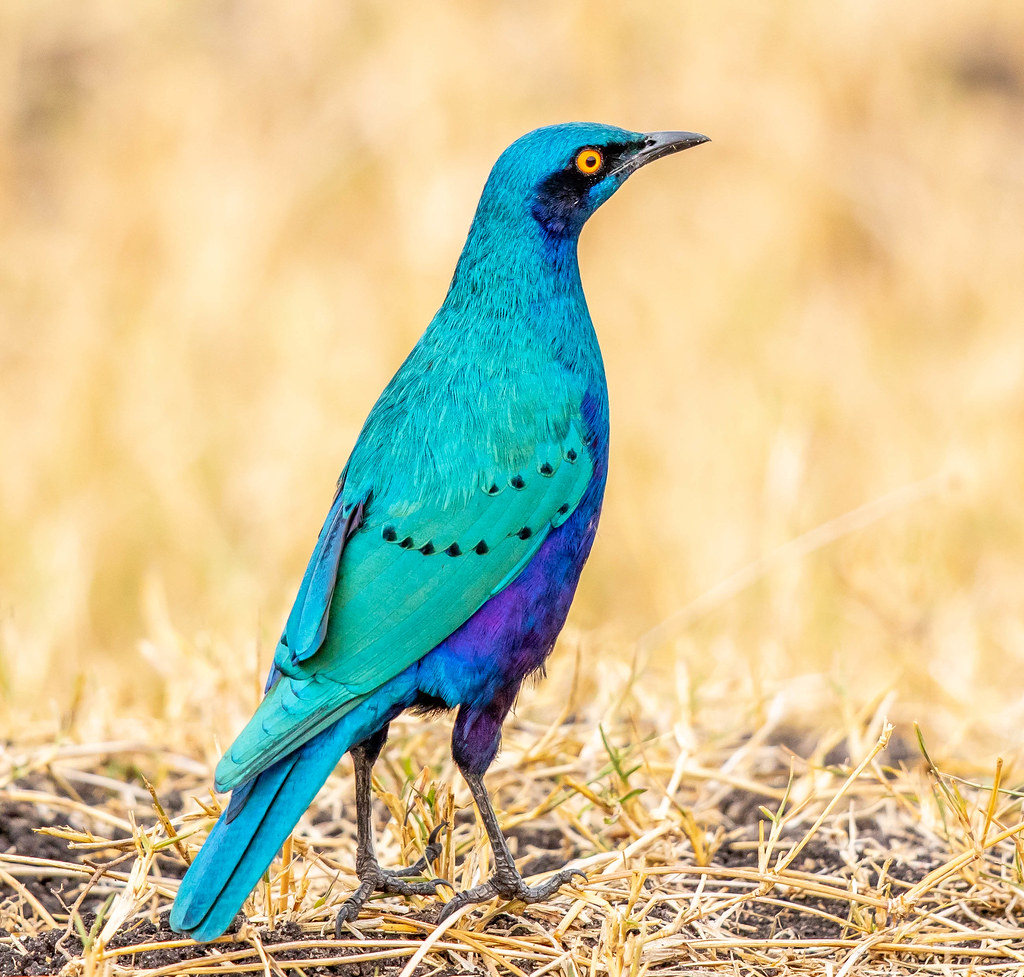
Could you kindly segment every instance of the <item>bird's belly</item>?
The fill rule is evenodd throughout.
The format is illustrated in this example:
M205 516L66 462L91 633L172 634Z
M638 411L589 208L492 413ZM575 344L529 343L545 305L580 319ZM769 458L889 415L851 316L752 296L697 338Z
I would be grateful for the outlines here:
M442 700L451 708L458 705L485 706L501 690L505 691L542 666L563 626L596 532L601 502L601 485L596 485L565 524L552 531L530 562L513 582L479 608L469 620L412 667L417 670L416 683L424 697Z

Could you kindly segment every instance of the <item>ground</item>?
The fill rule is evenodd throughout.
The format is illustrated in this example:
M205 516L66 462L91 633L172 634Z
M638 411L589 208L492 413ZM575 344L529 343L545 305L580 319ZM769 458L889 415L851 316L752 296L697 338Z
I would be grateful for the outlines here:
M371 903L340 941L333 937L334 908L352 881L351 777L346 764L330 780L267 883L262 884L232 932L209 946L182 939L167 928L166 914L188 851L198 844L208 820L195 798L210 806L209 781L176 754L124 744L42 746L6 750L5 789L0 796L1 974L199 974L230 965L230 972L360 975L483 973L811 974L940 973L1016 973L1024 960L1018 801L1011 792L984 790L937 770L912 728L894 730L874 719L815 759L815 735L790 728L763 730L688 752L633 723L605 731L569 715L546 728L516 720L490 779L523 874L539 875L571 860L587 872L588 883L531 908L492 903L466 909L449 927L434 926L440 900L381 898ZM431 826L445 818L454 824L435 869L461 887L486 868L486 848L461 783L448 790L446 767L409 767L422 751L443 750L442 728L421 729L412 719L400 725L377 772L377 831L382 860L393 863L415 856ZM157 810L143 778L151 775L163 814ZM163 817L184 840L168 844Z

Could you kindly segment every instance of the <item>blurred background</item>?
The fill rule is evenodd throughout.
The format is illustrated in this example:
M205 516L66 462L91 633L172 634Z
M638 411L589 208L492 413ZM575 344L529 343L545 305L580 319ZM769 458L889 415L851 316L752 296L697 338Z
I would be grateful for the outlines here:
M920 719L945 747L1013 753L1024 719L1024 8L1012 0L936 0L686 4L329 2L252 3L13 0L0 6L0 708L14 733L90 702L109 726L160 715L219 677L226 735L249 710L347 454L374 399L441 302L488 169L504 146L531 127L573 119L707 132L713 143L643 171L587 226L581 245L582 276L605 355L612 400L612 464L604 520L563 644L580 649L584 671L628 671L652 709L670 687L675 705L727 700L753 720L785 691L795 715L868 707L883 695L897 716ZM543 693L520 712L558 696L574 655L563 652Z

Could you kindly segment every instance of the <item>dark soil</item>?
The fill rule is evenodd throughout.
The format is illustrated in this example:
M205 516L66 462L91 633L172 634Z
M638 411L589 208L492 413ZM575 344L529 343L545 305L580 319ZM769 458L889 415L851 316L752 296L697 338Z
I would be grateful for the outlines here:
M0 977L32 977L56 974L71 960L81 956L84 946L77 935L68 936L64 930L51 930L33 938L20 938L19 943L27 952L23 953L16 947L0 946ZM146 970L180 964L209 955L212 947L205 944L188 944L184 946L169 946L121 956L117 962L119 966ZM301 972L309 977L392 977L400 972L408 962L408 957L397 957L392 961L367 961L349 964L337 963L325 966L303 966ZM119 932L107 949L125 949L154 943L180 941L180 935L144 920ZM326 960L363 954L365 950L348 946L308 946L275 952L273 956L276 961L301 960ZM296 923L286 923L275 930L265 929L259 931L260 942L268 948L309 938ZM219 952L254 948L251 942L241 941L235 944L217 943ZM457 969L438 971L424 964L416 973L425 973L429 970L438 977L461 974ZM374 939L385 939L394 935L364 930L369 950ZM517 925L519 921L509 916L498 916L494 923ZM96 917L84 913L83 922L88 930ZM254 972L261 972L262 968L256 956ZM518 961L523 970L530 967L529 961Z
M65 823L52 816L47 816L32 806L8 802L0 799L0 851L58 861L81 862L77 854L68 850L67 843L60 839L37 833L36 829L43 827L58 827ZM23 879L24 886L52 913L67 911L63 901L71 894L64 891L65 880L51 882L38 878Z
M35 938L23 938L19 941L27 952L23 955L15 948L0 946L0 977L30 977L56 974L69 961L82 955L83 945L77 935L67 936L63 930L50 930ZM210 947L203 944L190 944L150 950L121 957L118 963L141 969L153 969L181 963L209 955ZM169 929L157 927L151 921L143 921L119 933L111 943L109 949L128 948L154 943L180 941L180 936ZM261 941L268 946L302 939L302 931L294 924L286 924L277 930L265 930L260 933ZM303 972L309 975L344 975L348 977L370 977L373 968L359 964L345 967L304 968ZM325 948L308 948L300 952L286 951L275 956L279 959L310 959L343 956L345 951L336 951ZM405 961L399 961L392 967L378 968L377 973L384 975L399 971ZM88 929L94 919L93 914L85 914L82 921ZM220 951L236 949L229 945L217 944ZM247 943L236 948L252 947Z
M538 874L563 868L567 862L577 857L581 854L578 848L570 843L559 828L525 824L510 830L507 835L517 858L526 858L520 867L524 875Z
M47 860L85 865L95 869L118 858L122 854L115 849L83 852L72 849L67 841L39 832L43 828L67 828L96 831L96 824L87 824L78 812L62 810L54 814L29 804L7 801L0 795L0 851ZM41 875L24 879L23 884L51 915L59 919L66 919L70 908L80 896L88 881L88 876L64 878L55 870L52 879ZM160 875L179 878L184 873L184 865L176 855L160 855L157 860ZM97 912L106 899L107 893L89 893L79 908L85 912ZM21 899L0 886L0 906L12 898ZM22 909L25 915L31 917L35 915L35 909L26 903ZM131 863L129 859L124 861L126 872ZM139 816L140 823L145 823L146 818ZM52 784L46 787L53 793Z

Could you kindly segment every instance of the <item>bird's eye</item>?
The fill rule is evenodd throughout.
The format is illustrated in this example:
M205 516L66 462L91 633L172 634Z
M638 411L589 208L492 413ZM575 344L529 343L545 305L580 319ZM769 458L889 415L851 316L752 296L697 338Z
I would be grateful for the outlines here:
M579 152L575 160L575 164L577 168L581 173L589 175L597 173L603 167L603 157L600 151L594 148L588 148Z

